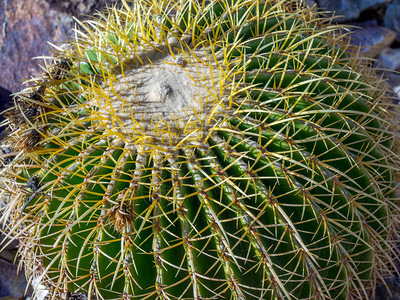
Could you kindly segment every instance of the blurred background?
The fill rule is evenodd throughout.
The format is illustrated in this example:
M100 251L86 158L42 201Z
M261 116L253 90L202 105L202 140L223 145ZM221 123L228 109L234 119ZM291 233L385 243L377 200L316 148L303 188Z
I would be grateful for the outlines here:
M12 100L10 95L19 90L23 81L40 72L38 65L41 61L33 58L48 55L49 41L56 45L66 40L73 34L74 23L73 16L81 20L118 2L118 0L0 0L0 112L8 107ZM352 43L364 47L362 51L365 56L377 59L375 66L394 71L400 71L400 0L306 0L308 5L337 13L336 22L358 26L352 32ZM30 299L25 294L27 284L22 271L17 272L17 265L13 263L17 249L16 244L12 242L0 255L0 300ZM400 299L400 278L395 275L386 282L392 292L391 297L385 288L378 287L376 296L376 300ZM385 71L384 75L396 94L400 97L400 73Z

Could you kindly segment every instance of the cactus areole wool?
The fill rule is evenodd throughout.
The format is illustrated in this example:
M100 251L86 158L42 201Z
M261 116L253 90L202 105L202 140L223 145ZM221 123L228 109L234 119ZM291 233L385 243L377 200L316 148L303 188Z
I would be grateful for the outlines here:
M132 58L132 62L124 67L123 73L111 78L107 78L104 83L104 90L93 89L91 97L91 104L99 108L99 119L104 120L105 128L111 133L117 131L137 147L150 147L157 148L164 147L164 151L175 151L177 146L183 143L187 144L200 145L214 127L222 121L229 111L229 92L225 92L228 79L216 58L207 54L204 49L197 50L189 47L179 50L176 46L184 46L173 41L166 46L152 45L156 50L152 53L145 50ZM235 111L230 109L231 114Z
M298 1L260 0L139 0L130 2L121 0L121 8L112 8L90 20L77 23L74 36L68 43L54 47L50 56L44 58L43 73L29 80L27 87L13 97L15 105L6 112L7 137L0 148L2 194L7 203L0 211L4 234L20 242L19 252L29 280L43 284L53 299L70 299L79 295L94 299L367 299L373 295L376 284L392 272L399 254L396 246L399 210L396 178L399 167L392 103L385 83L377 80L367 61L348 45L343 30Z

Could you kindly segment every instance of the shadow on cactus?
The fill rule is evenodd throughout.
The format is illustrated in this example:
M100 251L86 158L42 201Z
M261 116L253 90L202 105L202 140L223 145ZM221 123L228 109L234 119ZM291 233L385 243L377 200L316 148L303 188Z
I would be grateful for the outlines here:
M79 23L73 40L62 47L55 46L52 56L45 59L42 75L29 81L30 87L15 95L15 106L6 112L8 132L3 148L3 196L8 198L2 218L9 236L20 241L20 252L29 277L41 280L55 298L64 293L81 293L106 299L366 299L373 293L375 284L393 271L398 254L395 231L399 211L395 177L398 166L391 102L386 85L375 78L365 59L351 53L339 28L298 3L272 0L168 1L142 0L124 4L120 10L114 8L90 21Z

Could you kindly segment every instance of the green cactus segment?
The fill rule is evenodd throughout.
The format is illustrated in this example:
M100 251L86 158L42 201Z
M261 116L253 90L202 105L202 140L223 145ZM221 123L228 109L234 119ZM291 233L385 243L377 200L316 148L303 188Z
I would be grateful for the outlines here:
M30 225L17 230L23 249L35 253L34 267L44 274L45 283L55 297L62 292L80 292L108 299L366 299L380 274L386 270L388 257L397 255L391 241L398 211L395 175L397 163L387 110L380 107L388 100L353 58L349 57L343 39L332 24L322 25L309 9L283 1L149 1L123 3L123 9L113 8L99 19L80 24L74 42L58 54L61 62L52 67L36 84L47 89L38 103L42 113L21 125L9 118L12 133L8 141L20 153L6 168L5 182L16 190L6 211L15 226ZM40 128L41 140L32 147L36 139L27 134Z

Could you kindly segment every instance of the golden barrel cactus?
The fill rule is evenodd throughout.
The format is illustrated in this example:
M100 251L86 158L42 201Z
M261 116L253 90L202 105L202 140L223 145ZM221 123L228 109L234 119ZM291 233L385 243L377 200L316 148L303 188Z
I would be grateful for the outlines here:
M72 41L54 48L51 57L45 58L42 75L29 80L30 86L15 95L15 106L6 112L8 133L2 148L2 188L8 204L1 213L8 236L20 241L20 251L29 279L39 278L55 298L70 293L82 293L102 299L366 299L373 291L375 284L388 274L397 255L395 230L399 211L396 177L398 161L388 88L376 79L363 58L351 51L341 30L299 2L271 0L141 0L130 2L122 1L122 8L112 8L87 22L79 22Z

